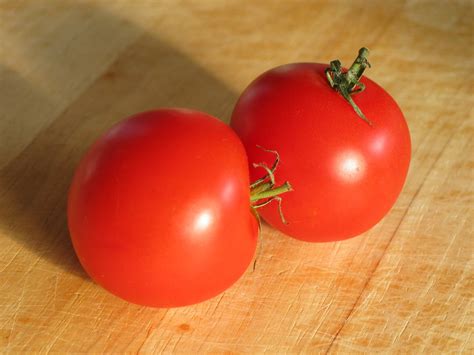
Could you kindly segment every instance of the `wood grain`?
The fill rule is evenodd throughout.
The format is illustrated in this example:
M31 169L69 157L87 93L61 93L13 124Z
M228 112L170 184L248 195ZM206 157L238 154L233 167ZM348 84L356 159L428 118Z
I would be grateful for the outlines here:
M379 352L402 353L473 353L472 333L474 317L473 208L473 9L470 1L175 1L0 1L0 352L129 352L346 353ZM73 169L88 145L113 123L130 114L158 106L185 106L203 110L227 120L239 92L257 75L272 66L295 61L328 61L337 58L348 64L362 44L372 49L369 76L391 92L405 113L412 133L413 155L408 180L401 197L387 217L369 232L348 241L315 245L295 241L264 225L262 251L255 271L248 270L238 283L217 298L194 306L170 310L145 308L123 302L94 284L81 269L70 244L65 219L65 199Z

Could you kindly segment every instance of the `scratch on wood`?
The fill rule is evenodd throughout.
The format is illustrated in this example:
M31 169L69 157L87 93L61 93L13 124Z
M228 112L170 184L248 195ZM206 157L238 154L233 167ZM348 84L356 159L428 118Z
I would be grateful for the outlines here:
M362 298L365 291L375 273L391 243L396 235L406 216L416 198L422 189L427 179L433 170L434 167L437 163L441 157L444 151L454 136L455 132L453 132L447 140L440 151L423 178L420 185L411 199L405 211L391 236L388 241L379 258L356 299L350 311L340 327L335 334L326 352L327 355L334 344L334 343L350 318L355 311L357 306Z

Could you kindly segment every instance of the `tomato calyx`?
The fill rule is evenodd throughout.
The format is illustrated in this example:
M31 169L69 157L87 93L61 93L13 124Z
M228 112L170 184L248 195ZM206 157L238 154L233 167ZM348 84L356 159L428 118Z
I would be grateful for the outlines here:
M344 98L352 107L359 117L363 119L367 123L372 127L373 124L363 113L350 96L364 91L365 85L360 80L365 69L371 66L367 59L369 51L366 47L360 49L357 57L351 66L347 71L343 72L341 62L338 60L334 60L330 62L330 67L326 69L325 73L330 86L341 94Z
M276 184L274 175L280 161L280 157L278 151L266 149L259 145L257 145L258 148L275 155L275 159L271 168L270 168L264 163L253 163L253 168L261 168L267 171L265 175L254 182L250 186L250 196L251 210L258 222L259 228L261 221L257 209L266 206L275 200L278 204L278 209L281 221L285 224L288 224L283 214L282 207L282 199L279 195L293 190L292 187L288 181L286 181L277 187ZM255 271L258 258L261 252L262 244L263 240L261 240L253 265L253 271Z
M251 208L259 223L260 219L256 209L266 206L275 200L278 204L278 209L281 219L284 224L288 224L283 214L281 205L282 201L281 194L292 191L292 187L288 181L285 181L282 185L276 186L274 174L278 166L280 159L278 152L274 150L269 150L257 145L257 147L267 152L275 154L275 159L271 169L264 163L254 163L253 168L263 168L267 173L262 177L254 182L250 186L250 196Z

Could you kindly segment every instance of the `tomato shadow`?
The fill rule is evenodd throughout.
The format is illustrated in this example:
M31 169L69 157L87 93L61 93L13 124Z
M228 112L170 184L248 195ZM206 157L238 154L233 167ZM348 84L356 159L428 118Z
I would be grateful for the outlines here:
M13 159L9 159L0 169L0 232L31 251L36 255L57 265L66 271L81 277L86 277L76 257L69 238L66 217L66 205L68 188L75 168L80 158L94 140L117 121L134 113L164 106L177 106L198 109L228 120L236 94L194 60L150 33L100 8L68 1L72 19L74 11L96 16L97 34L88 46L106 45L107 39L121 35L116 24L121 23L129 32L136 31L137 35L121 52L115 61L103 70L62 113L50 119ZM58 98L11 70L2 84L11 94L18 106L18 97L22 97L20 104L55 105ZM43 53L28 53L28 45L25 44L24 52L32 62L40 66L42 61L55 61L53 67L61 74L76 70L73 65L64 63L62 57ZM13 118L16 122L6 134L20 134L13 129L34 118L20 114ZM57 31L58 35L72 30L71 26L81 26L76 22L62 23L63 31ZM56 92L72 84L66 80L55 88ZM72 43L68 51L77 50ZM95 58L87 58L92 64ZM21 92L29 92L25 97ZM56 38L49 38L50 43Z

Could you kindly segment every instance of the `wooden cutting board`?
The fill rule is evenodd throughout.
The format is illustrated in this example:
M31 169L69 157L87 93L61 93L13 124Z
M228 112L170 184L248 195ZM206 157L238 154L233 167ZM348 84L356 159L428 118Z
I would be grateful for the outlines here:
M243 353L310 352L353 353L366 352L433 353L474 351L473 337L473 143L473 10L470 1L177 1L146 1L0 0L0 352L40 351L45 352L233 352ZM260 72L280 64L297 61L328 62L336 57L349 64L360 46L370 47L372 68L366 73L395 96L405 114L412 133L413 155L408 180L399 201L380 224L357 238L338 243L312 244L297 242L264 225L262 250L255 272L250 269L232 288L210 301L179 309L152 309L129 304L107 293L89 279L80 266L70 244L65 219L65 196L76 163L92 141L116 121L133 113L160 106L184 106L199 109L228 120L238 94Z

